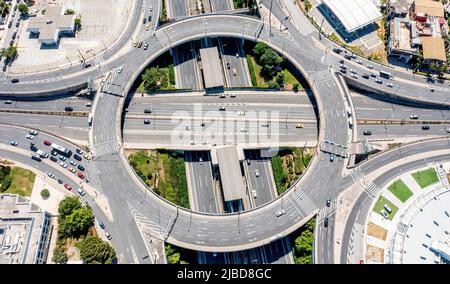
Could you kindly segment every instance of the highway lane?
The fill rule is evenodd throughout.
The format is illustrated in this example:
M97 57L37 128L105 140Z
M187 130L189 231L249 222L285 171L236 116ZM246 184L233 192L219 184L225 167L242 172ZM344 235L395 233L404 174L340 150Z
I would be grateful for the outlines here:
M72 107L74 112L75 111L91 112L90 104L92 104L92 98L84 97L70 97L66 98L56 98L51 100L45 99L38 99L22 101L20 100L12 100L12 104L7 104L5 99L0 106L0 110L5 109L29 110L38 111L51 111L64 112L66 107Z
M189 15L188 4L187 5L188 0L173 0L169 1L166 1L168 14L168 18L171 19L188 16Z
M328 227L325 227L323 219L318 222L316 226L317 241L314 245L317 246L315 263L320 264L330 264L334 263L334 224L336 215L334 211L327 216L328 220Z
M176 47L173 50L173 57L175 77L176 87L178 89L187 89L198 90L202 89L203 85L202 77L201 76L201 72L197 63L198 42L189 42Z
M4 113L0 112L0 124L18 125L49 132L57 136L61 136L81 142L82 141L87 144L88 134L88 117L57 116L49 115L24 114L12 113Z
M255 204L254 208L271 201L278 196L272 171L271 170L271 162L270 158L262 157L260 155L260 150L245 150L246 159L244 168L247 169L248 175L249 180L247 181L249 188L250 193L249 195ZM255 190L257 197L254 197L252 190ZM259 175L257 178L256 171L258 171Z
M223 202L220 197L216 193L213 177L211 158L209 152L203 151L185 151L185 161L189 171L188 179L190 179L191 189L193 199L190 204L193 204L193 210L201 212L212 213L220 212L219 208L224 207L219 205L220 202ZM202 162L199 161L201 157Z
M218 38L217 42L219 51L221 55L222 65L225 76L227 87L231 88L234 87L251 87L252 84L247 63L245 53L243 47L244 41L242 40L231 38Z
M209 0L209 1L211 4L211 8L212 12L216 12L233 10L234 8L233 1L231 0Z
M436 136L446 136L450 135L447 131L447 129L450 125L448 124L428 124L431 128L428 130L422 130L422 124L404 125L360 125L358 128L358 140L363 140L366 136L370 142L370 140L383 139L400 139L407 138L409 139L414 138L419 139L427 137ZM373 133L370 135L364 135L363 132L367 130Z

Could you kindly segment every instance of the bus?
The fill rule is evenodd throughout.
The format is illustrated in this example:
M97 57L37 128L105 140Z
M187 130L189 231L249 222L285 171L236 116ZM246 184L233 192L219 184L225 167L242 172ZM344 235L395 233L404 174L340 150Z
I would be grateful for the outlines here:
M88 122L88 126L91 127L92 127L93 116L92 113L89 113Z
M52 143L51 146L55 151L64 156L69 157L72 155L72 151L68 149L62 147L54 143Z
M392 76L392 74L388 72L384 71L380 71L379 73L380 77L387 78L385 79L390 79Z

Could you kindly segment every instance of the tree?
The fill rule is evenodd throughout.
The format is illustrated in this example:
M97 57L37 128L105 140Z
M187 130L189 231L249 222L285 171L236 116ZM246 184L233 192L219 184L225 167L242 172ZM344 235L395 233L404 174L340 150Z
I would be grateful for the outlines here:
M68 259L67 252L66 254L64 246L56 246L54 250L54 251L52 259L53 262L61 264L62 263L66 263Z
M48 199L50 195L50 193L48 189L43 189L40 194L42 195L40 196L44 199Z
M1 56L5 57L9 59L13 59L16 58L17 54L17 47L15 46L11 46L9 47L5 49L5 48L0 51Z
M148 91L153 91L159 88L160 84L161 85L159 81L160 77L160 73L157 67L153 67L146 69L144 73L141 78L142 78L144 85L145 90Z
M81 20L80 18L76 18L74 23L75 27L75 30L79 30L81 27Z
M255 46L253 50L254 56L257 63L259 64L261 56L266 52L269 48L266 44L262 42L258 42Z
M277 72L277 67L278 67L282 64L283 60L275 51L271 49L267 49L260 59L260 65L262 66L261 75L268 79L269 78L273 78L273 77Z
M293 87L293 91L296 92L300 91L299 90L299 83L294 83Z
M71 9L67 9L65 12L65 15L74 15L75 13L75 11Z
M112 264L116 258L116 254L114 249L106 242L102 240L96 236L88 236L80 242L78 242L76 246L80 249L80 255L84 262L92 264Z
M76 197L67 197L61 201L58 208L58 212L60 216L60 218L64 219L69 215L75 210L79 208L81 208L81 204L78 198Z
M19 12L23 15L29 14L28 13L28 6L26 4L22 3L20 3L19 5L18 3L18 7L17 5Z
M93 224L94 218L92 213L92 209L89 207L82 207L74 210L71 214L66 217L66 227L71 236L78 236L86 234L89 228Z

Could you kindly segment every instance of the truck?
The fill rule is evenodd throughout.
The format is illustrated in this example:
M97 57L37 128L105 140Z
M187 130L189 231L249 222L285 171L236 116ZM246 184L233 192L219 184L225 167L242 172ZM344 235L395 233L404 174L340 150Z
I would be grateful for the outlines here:
M55 151L62 155L67 157L71 157L72 153L72 151L63 147L60 146L54 143L52 143L51 146Z
M48 158L49 155L45 152L41 150L37 150L36 154L37 153L41 158Z
M392 76L392 74L388 72L384 71L380 71L379 73L380 77L387 78L385 79L390 79Z

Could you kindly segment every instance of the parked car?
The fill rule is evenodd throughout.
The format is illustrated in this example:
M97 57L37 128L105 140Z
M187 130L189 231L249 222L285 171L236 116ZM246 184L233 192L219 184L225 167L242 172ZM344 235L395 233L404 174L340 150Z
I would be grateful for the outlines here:
M384 206L384 208L389 214L392 213L392 209L390 208L388 204L384 204L383 208Z
M104 223L100 220L98 220L99 227L102 229L105 229L105 227Z
M19 79L15 78L11 80L11 83L18 83L19 81Z
M67 106L66 108L65 106L65 111L69 112L73 111L73 107Z
M367 68L372 69L373 69L373 65L371 64L367 64Z
M18 142L14 140L12 140L11 143L11 145L16 146L18 145Z
M78 187L77 192L82 196L86 195L85 194L85 191L83 189L79 188Z
M63 181L60 179L59 179L56 181L60 184L63 184Z
M258 169L256 169L255 172L255 176L258 177L260 176Z
M82 159L82 157L80 155L76 154L74 154L74 159L75 159L79 161L83 160Z
M77 165L79 166L77 168L82 171L85 171L85 167L81 165Z
M64 168L67 168L67 164L63 162L59 162L61 163L59 165Z
M372 135L372 132L369 130L365 130L363 133L363 135L370 136L368 135Z
M53 178L53 179L57 177L53 174L49 172L47 175L51 178Z
M43 143L45 144L43 145L50 146L52 143L50 141L46 140L45 139Z
M50 156L50 160L54 162L57 162L58 161L57 158L53 157L55 156Z
M152 113L152 110L148 108L146 108L145 110L144 108L144 113Z
M58 153L56 151L52 151L51 154L53 156L58 156Z
M304 125L302 124L298 124L297 123L296 128L304 128Z
M422 125L422 130L429 130L430 128L430 126L428 125Z
M29 130L29 134L34 135L34 136L38 135L39 132L36 130Z
M393 83L389 82L386 84L386 85L391 88L393 88Z
M26 136L27 139L32 140L33 140L35 136L28 134Z
M149 119L145 119L144 122L144 124L150 124L151 123Z
M63 186L68 190L72 190L72 187L70 185L66 184Z
M380 213L385 219L388 219L388 214L385 212L387 211L381 210Z
M77 163L76 162L71 160L70 163L71 165L76 166L77 166Z
M227 109L223 106L220 106L219 109L219 111L224 111Z
M148 43L145 43L143 49L146 50L148 49Z
M333 48L333 51L336 53L340 54L342 51L342 49L340 48Z
M87 154L86 153L83 157L87 160L91 160L91 157Z
M84 179L85 178L84 174L83 174L80 172L77 173L77 174L80 179Z
M105 232L105 235L109 241L110 240L112 239L111 235L107 232Z
M418 119L418 115L416 114L412 114L408 117L410 117L410 119Z
M73 167L69 167L69 171L73 173L76 173L76 171Z
M60 155L59 158L61 161L65 161L68 159L64 156Z
M83 151L82 150L77 148L76 150L76 154L77 153L81 155L83 154Z

